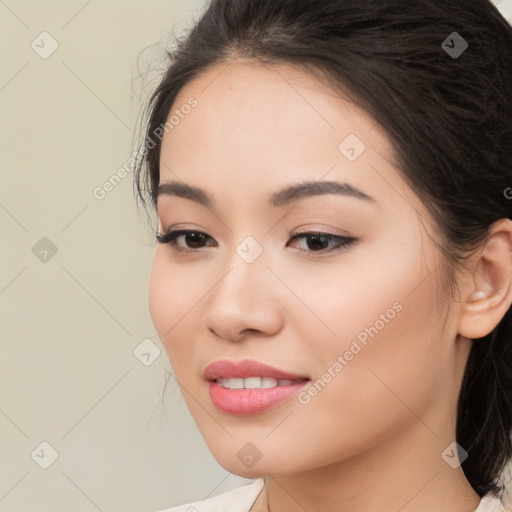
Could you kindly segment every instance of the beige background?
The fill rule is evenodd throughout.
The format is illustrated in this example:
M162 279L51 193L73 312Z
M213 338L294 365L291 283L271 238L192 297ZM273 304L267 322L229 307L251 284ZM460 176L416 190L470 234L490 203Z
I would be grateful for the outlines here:
M129 159L142 100L150 93L169 33L180 34L202 10L203 0L131 1L0 1L0 226L1 230L0 291L0 511L124 511L152 511L224 492L248 481L221 469L209 452L169 374L172 370L150 319L147 302L147 283L153 248L151 234L143 212L136 211L131 172L100 201L92 195ZM512 0L501 0L497 6L512 20ZM43 59L54 43L59 48ZM167 379L168 383L162 403L162 392ZM52 449L59 455L52 463Z

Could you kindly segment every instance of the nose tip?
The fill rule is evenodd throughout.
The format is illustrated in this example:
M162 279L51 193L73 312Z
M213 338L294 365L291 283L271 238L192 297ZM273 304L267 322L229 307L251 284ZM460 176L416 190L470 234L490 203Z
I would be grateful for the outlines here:
M236 261L230 269L211 291L210 298L205 311L204 323L210 332L220 338L236 341L240 341L249 336L262 336L274 333L280 329L282 324L282 308L280 299L277 295L277 289L275 279L264 263L263 259L257 258L253 263L249 264L241 260Z

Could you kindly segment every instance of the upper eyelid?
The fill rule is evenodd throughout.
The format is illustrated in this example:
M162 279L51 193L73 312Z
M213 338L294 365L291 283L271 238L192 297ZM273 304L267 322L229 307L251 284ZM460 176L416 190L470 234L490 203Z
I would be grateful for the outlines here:
M199 233L204 235L213 240L216 240L213 236L206 232L200 229L180 228L173 228L171 229L166 229L158 230L156 234L161 235L174 234L179 232L180 234L176 236L182 236L191 233ZM290 235L291 239L297 236L302 236L318 234L332 237L343 238L355 238L347 234L340 234L332 233L318 229L304 229L294 233Z

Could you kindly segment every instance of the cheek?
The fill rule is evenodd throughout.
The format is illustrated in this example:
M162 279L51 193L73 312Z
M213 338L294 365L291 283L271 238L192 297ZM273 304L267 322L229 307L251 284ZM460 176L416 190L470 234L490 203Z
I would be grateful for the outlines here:
M184 272L175 265L170 263L166 248L156 246L149 279L148 292L149 311L156 330L169 355L174 350L170 341L179 337L180 330L187 321L187 315L193 315L192 308L197 301L198 285L190 281L193 274Z
M166 291L169 285L162 259L158 246L156 246L154 254L150 273L148 289L148 301L150 314L154 325L159 335L162 334L164 323L166 317L165 313L167 296Z
M425 255L402 245L402 251L393 251L394 244L388 244L370 255L359 254L340 268L339 272L329 272L327 268L315 272L315 279L305 278L301 285L304 300L322 321L323 326L311 314L312 320L303 320L302 329L314 350L311 359L315 378L320 380L317 387L318 393L311 401L311 407L317 401L318 411L338 411L345 426L355 428L354 422L370 430L375 427L375 415L390 422L395 418L415 418L404 404L414 409L424 410L439 391L442 378L439 361L443 354L443 338L440 312L443 306L436 290L435 272L429 273L436 263L430 262L425 266Z
M191 263L181 264L172 261L167 246L156 246L150 273L148 289L149 310L153 323L166 352L177 379L181 382L193 382L196 377L195 373L190 371L191 367L198 359L198 348L197 340L204 338L204 326L201 322L199 315L204 303L203 299L211 289L215 282L205 265L198 262L197 266Z
M421 324L423 315L430 315L424 296L430 293L429 282L419 288L418 285L428 273L422 260L424 255L402 245L402 251L396 251L394 240L387 239L377 244L364 243L357 249L347 251L338 261L328 262L295 261L276 269L276 273L293 293L294 297L290 299L283 295L283 300L289 300L290 322L294 328L300 320L301 330L312 333L307 336L296 336L305 340L317 339L320 354L325 347L331 352L349 348L350 340L360 334L362 341L370 336L368 329L382 331L387 330L388 323L401 324L409 314L409 320ZM407 305L408 314L400 312Z

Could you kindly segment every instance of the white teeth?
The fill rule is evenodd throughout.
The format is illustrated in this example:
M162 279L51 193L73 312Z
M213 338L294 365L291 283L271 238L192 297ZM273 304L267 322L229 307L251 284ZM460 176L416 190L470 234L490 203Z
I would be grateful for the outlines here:
M229 387L232 389L240 389L244 388L244 379L240 378L232 378L234 379L229 379Z
M290 385L296 381L294 381L287 379L277 379L269 377L251 377L247 378L221 378L217 379L217 383L222 386L229 389L240 389L244 388L248 389L271 388L278 386L283 386Z
M243 384L243 387L248 389L261 388L262 386L262 378L258 377L251 377L249 378L241 379Z
M261 387L264 388L270 388L275 387L277 386L279 382L277 379L269 377L263 377L261 380Z

